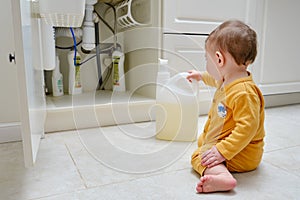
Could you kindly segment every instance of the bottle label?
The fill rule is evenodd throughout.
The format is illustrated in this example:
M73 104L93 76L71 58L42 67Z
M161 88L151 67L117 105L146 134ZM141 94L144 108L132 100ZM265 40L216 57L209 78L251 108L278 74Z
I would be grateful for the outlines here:
M63 83L62 79L58 79L60 80L57 80L57 88L59 93L62 93L63 91Z
M81 84L80 71L80 64L81 58L78 56L76 56L76 60L75 73L75 88L81 88Z
M75 88L80 88L81 87L80 74L80 66L76 66L75 69Z
M119 63L120 57L116 56L115 56L113 58L113 85L120 85L119 80Z

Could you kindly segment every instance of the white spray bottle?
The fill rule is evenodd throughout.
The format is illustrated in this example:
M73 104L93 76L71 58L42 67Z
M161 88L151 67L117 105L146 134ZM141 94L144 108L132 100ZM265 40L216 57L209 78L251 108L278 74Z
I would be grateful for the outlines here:
M53 71L52 72L52 84L53 96L57 97L58 96L62 96L64 95L63 86L63 77L61 73L60 72L60 63L59 58L60 57L56 56L56 65Z
M124 53L118 50L115 50L112 54L112 62L113 66L112 77L113 91L124 92L126 91L125 83L124 68L124 57L125 59Z
M79 65L81 60L80 53L79 55L77 51L76 61L75 59L76 67L74 64L74 52L73 50L68 53L69 72L69 94L81 94L82 92L81 78L80 71L80 65Z

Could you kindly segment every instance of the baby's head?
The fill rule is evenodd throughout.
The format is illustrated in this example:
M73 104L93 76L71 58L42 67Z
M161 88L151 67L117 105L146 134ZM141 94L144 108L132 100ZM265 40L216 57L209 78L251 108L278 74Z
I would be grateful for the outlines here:
M242 65L247 66L252 63L253 63L256 57L257 53L257 41L256 32L249 27L249 26L242 22L237 20L231 20L223 23L214 30L210 34L206 40L206 48L210 48L213 52L219 51L223 53L228 52L233 58L238 65Z

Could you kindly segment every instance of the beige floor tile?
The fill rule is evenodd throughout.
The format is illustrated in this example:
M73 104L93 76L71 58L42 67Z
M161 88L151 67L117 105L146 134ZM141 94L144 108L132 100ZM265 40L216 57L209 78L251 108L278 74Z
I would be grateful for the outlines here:
M250 172L246 173L234 174L238 181L238 185L235 190L238 195L244 199L262 199L260 200L267 199L277 200L286 199L299 199L300 193L300 187L299 189L300 180L299 176L297 176L282 169L272 165L265 161L264 160L257 170Z
M273 165L290 173L292 173L299 177L300 179L300 155L299 157L300 149L300 144L299 146L287 148L282 150L275 151L269 152L264 155L264 161Z
M144 123L93 129L48 134L42 142L35 167L31 169L24 169L23 162L22 144L18 142L14 143L0 144L0 189L1 199L25 200L29 199L34 200L62 200L135 199L217 199L299 199L300 193L300 162L299 158L300 150L300 137L299 133L300 127L300 105L295 105L266 109L266 141L265 152L262 163L257 170L246 173L234 174L238 182L238 186L231 192L207 194L196 194L195 189L199 176L191 170L190 161L190 156L196 147L196 142L189 145L177 143L171 143L155 140L154 135L155 131L153 123ZM199 133L203 128L206 116L199 118Z
M49 198L41 199L44 200L53 200L64 199L71 196L74 199L84 199L95 200L102 199L113 200L117 199L130 200L138 200L142 199L157 200L166 199L183 200L188 199L190 200L197 199L218 200L229 199L241 200L240 199L250 200L254 198L258 200L272 199L297 199L300 194L298 187L299 181L299 177L295 176L266 163L261 165L260 168L252 172L240 174L234 174L238 182L238 187L232 191L228 192L223 192L208 194L197 194L195 190L195 186L199 178L194 172L188 169L169 172L159 175L154 175L150 177L146 177L120 183L107 185L101 187L97 187L79 191L75 194L66 194ZM284 178L285 185L281 185L283 176Z
M15 143L0 144L0 157L0 167L1 171L0 176L0 189L1 199L13 199L17 200L30 199L72 191L85 188L78 172L64 144L57 139L46 136L47 138L41 141L40 149L35 166L29 169L24 168L22 148L21 142Z
M266 145L265 150L266 152L281 149L287 148L288 147L300 145L300 134L298 134L300 129L300 105L295 105L293 106L287 106L268 109L266 111L265 127L266 131Z

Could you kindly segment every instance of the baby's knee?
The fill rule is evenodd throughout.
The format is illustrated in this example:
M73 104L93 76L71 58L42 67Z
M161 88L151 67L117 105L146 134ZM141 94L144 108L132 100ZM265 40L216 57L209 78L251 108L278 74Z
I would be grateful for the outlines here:
M205 169L205 167L201 165L201 156L199 152L200 151L195 151L192 156L191 159L191 164L194 170L198 172L201 175L203 175L203 173Z

